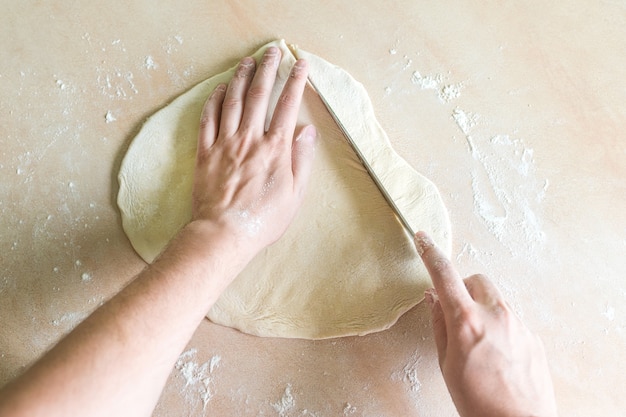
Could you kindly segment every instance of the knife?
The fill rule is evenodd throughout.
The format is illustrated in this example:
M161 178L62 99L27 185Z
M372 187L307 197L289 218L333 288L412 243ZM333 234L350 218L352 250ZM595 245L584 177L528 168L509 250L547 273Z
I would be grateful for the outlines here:
M348 130L344 125L323 94L317 87L310 76L308 82L319 97L349 143L382 195L388 203L396 217L412 238L416 232L400 209L383 184L376 173L359 148Z

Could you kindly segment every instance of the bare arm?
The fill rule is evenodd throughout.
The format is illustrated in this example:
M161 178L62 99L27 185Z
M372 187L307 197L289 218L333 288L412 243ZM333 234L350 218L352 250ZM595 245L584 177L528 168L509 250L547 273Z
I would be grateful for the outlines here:
M483 275L473 275L463 280L450 261L434 244L428 236L420 232L416 236L416 246L432 278L435 288L426 292L425 297L432 310L433 330L443 377L459 413L462 417L556 417L557 413L552 383L543 346L539 338L530 332L511 310L498 289Z
M226 287L259 251L279 238L285 231L301 202L310 171L316 128L308 126L293 140L298 111L306 79L306 62L298 61L293 68L268 132L264 132L264 122L280 56L279 49L270 48L257 68L252 58L242 59L235 76L228 86L218 86L205 105L201 122L193 194L193 220L178 235L156 261L142 272L125 288L90 316L24 374L0 391L0 416L97 416L150 415L175 362L204 316Z

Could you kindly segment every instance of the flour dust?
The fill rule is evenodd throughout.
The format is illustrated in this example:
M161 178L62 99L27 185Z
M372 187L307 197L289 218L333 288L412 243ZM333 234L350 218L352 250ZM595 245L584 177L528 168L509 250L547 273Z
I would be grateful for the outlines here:
M184 384L180 392L186 402L190 405L192 409L196 409L201 403L203 412L204 411L216 392L215 379L215 374L221 363L221 356L217 355L212 356L209 360L202 363L196 362L197 349L190 349L181 354L174 367L178 372L177 376L183 380Z

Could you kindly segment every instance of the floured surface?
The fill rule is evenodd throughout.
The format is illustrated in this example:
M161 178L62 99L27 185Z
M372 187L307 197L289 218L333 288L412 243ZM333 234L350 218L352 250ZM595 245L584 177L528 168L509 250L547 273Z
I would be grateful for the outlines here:
M368 333L388 328L398 317L416 304L429 284L429 278L415 251L412 240L399 224L392 211L342 135L335 134L319 140L311 181L303 206L283 238L259 254L228 288L208 314L210 320L256 335L316 339ZM138 253L151 262L177 231L190 220L192 179L199 113L206 98L218 83L228 81L233 73L233 68L200 84L151 117L133 141L120 169L120 191L118 199L126 232ZM388 189L406 205L413 224L426 231L448 252L450 245L450 228L445 208L434 185L414 170L392 150L388 139L376 121L369 98L364 89L345 72L311 54L297 50L297 54L310 59L310 71L312 79L334 81L331 92L335 108L345 114L343 120L356 128L360 150L380 174ZM274 104L295 60L284 41L272 43L282 49L283 57L273 94ZM300 122L304 123L309 100L307 96ZM267 46L254 55L258 60Z
M626 55L621 53L626 33L623 3L575 0L568 3L532 1L493 5L464 0L453 3L399 0L382 8L379 1L344 2L224 1L163 1L155 8L142 1L89 2L78 8L70 2L1 1L0 44L6 53L0 63L0 143L0 313L0 385L7 382L145 266L126 239L115 202L120 161L147 117L193 86L232 65L265 42L282 36L346 69L367 88L379 120L398 154L436 183L449 210L454 232L453 258L464 276L481 271L496 281L515 310L544 341L555 384L560 414L575 417L624 415L626 399L623 395L624 366L616 361L626 350L626 239L626 165L626 91L622 87ZM365 336L313 341L253 337L204 320L188 348L198 353L181 358L186 375L174 368L154 416L275 416L289 385L293 403L286 416L402 416L457 416L437 365L427 309L421 303L402 316L390 329ZM340 134L321 104L308 90L309 114L324 138ZM214 356L222 357L212 374L208 370ZM209 378L210 397L201 380Z

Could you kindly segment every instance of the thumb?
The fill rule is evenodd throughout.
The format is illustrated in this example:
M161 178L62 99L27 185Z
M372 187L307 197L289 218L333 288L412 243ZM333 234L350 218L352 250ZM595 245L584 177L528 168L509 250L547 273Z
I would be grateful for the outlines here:
M315 143L317 135L317 131L314 125L307 125L299 133L293 143L292 148L292 170L294 178L294 190L301 196L303 195L311 173L315 151Z
M425 293L425 297L429 306L431 307L432 323L434 338L437 349L440 367L442 368L445 361L447 350L447 331L444 314L436 293L432 290L430 290Z

